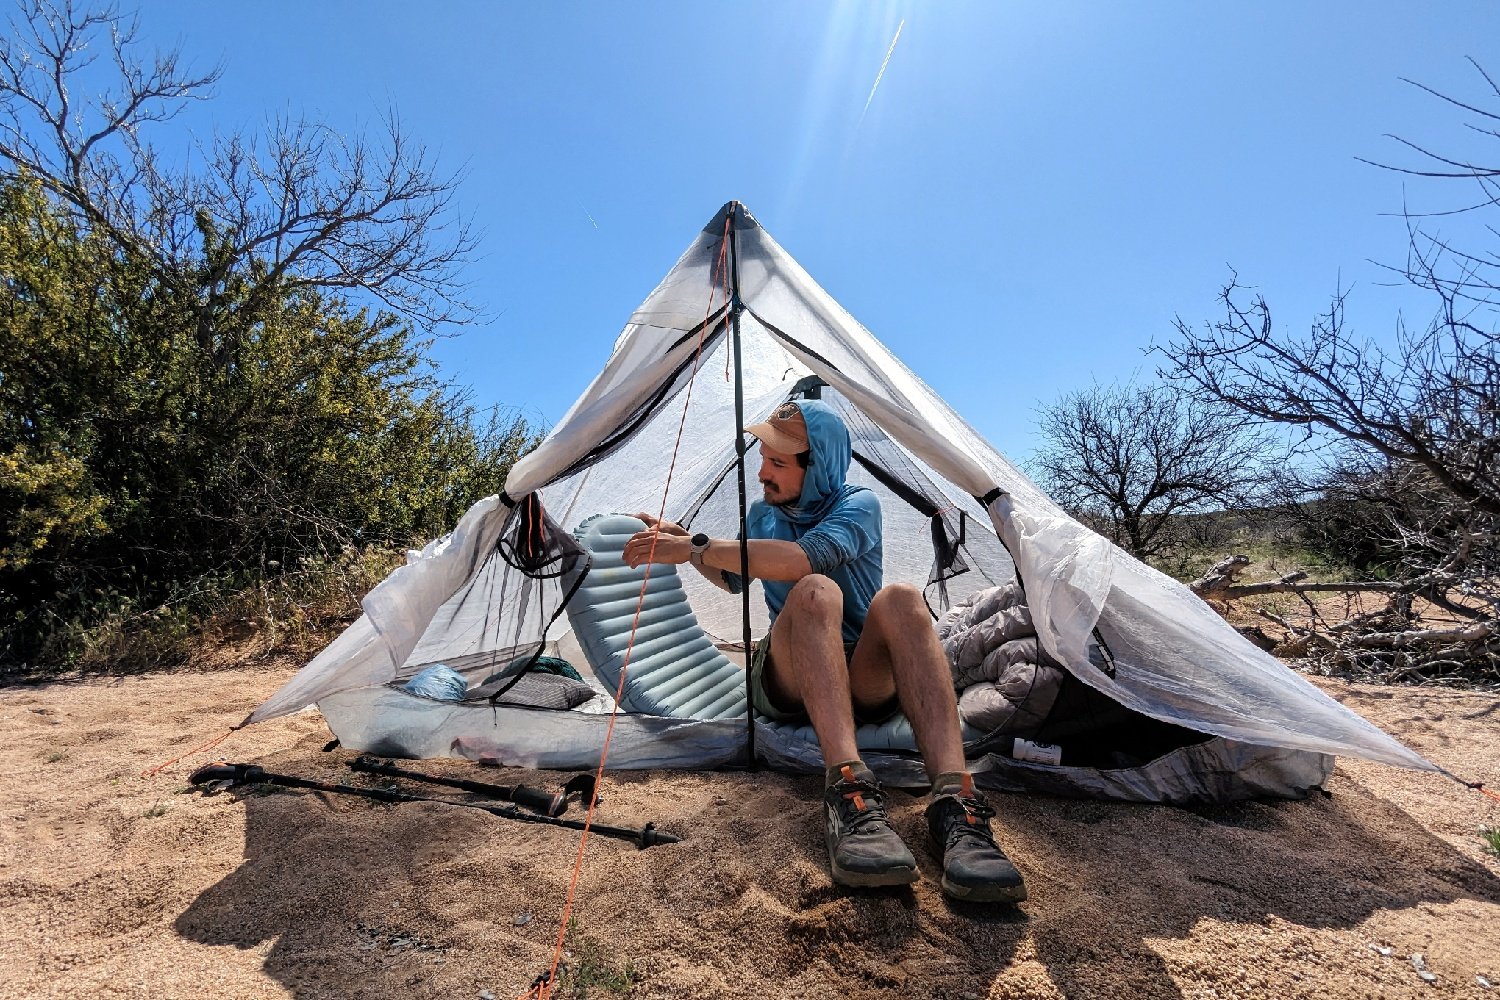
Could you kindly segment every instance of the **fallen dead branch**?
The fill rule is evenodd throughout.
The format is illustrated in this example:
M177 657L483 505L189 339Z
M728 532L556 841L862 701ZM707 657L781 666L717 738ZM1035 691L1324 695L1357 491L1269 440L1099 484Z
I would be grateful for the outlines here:
M1226 601L1248 597L1287 593L1297 594L1316 593L1399 593L1407 590L1410 584L1405 582L1391 581L1305 582L1306 572L1294 572L1274 581L1242 585L1237 583L1238 576L1248 568L1250 561L1247 556L1237 555L1223 560L1189 585L1193 592L1206 599Z
M1500 683L1500 622L1488 617L1472 620L1484 612L1464 607L1463 622L1442 621L1423 628L1416 598L1427 596L1438 578L1433 574L1404 581L1307 582L1305 573L1295 572L1267 582L1241 584L1237 580L1250 567L1250 558L1238 554L1219 561L1189 588L1223 612L1232 601L1275 594L1295 594L1309 605L1305 621L1258 606L1252 612L1281 631L1281 638L1272 637L1262 625L1238 625L1237 630L1258 646L1319 674L1348 676L1382 682L1481 685ZM1382 608L1359 612L1352 596L1343 619L1328 625L1307 594L1370 594L1382 596ZM1433 603L1439 615L1447 614L1446 603Z
M1471 627L1460 629L1435 629L1415 630L1387 633L1377 633L1351 636L1347 641L1347 645L1365 648L1386 647L1404 649L1445 642L1461 645L1480 643L1494 634L1494 625L1488 621Z

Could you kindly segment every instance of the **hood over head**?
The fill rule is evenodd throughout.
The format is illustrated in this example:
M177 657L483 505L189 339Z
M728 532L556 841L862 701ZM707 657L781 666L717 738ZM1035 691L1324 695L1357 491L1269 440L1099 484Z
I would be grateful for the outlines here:
M863 488L847 484L846 478L852 458L852 446L849 432L843 421L830 407L818 400L803 399L794 401L801 411L806 426L810 452L801 493L796 505L775 507L778 516L794 524L805 526L819 522L844 497Z

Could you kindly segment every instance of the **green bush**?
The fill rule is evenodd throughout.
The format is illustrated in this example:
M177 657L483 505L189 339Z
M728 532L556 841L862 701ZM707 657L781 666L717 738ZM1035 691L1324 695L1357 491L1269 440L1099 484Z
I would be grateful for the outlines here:
M215 234L202 219L203 259L164 276L162 261L143 262L83 230L50 203L39 185L21 176L0 181L0 671L42 672L124 656L138 666L180 662L215 605L250 588L275 589L286 574L315 575L355 553L396 548L446 531L472 502L499 489L510 464L534 443L534 433L518 416L476 411L465 395L437 378L421 340L402 321L303 286L265 294L275 284L256 274L256 297L236 309L203 309L202 302L245 295L243 284L211 268Z

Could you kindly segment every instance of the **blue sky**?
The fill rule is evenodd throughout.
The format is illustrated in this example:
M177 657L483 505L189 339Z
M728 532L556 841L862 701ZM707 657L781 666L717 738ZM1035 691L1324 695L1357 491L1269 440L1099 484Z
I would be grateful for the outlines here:
M482 234L481 253L464 274L487 318L433 348L445 375L546 425L555 422L601 366L626 318L723 202L739 198L819 282L1002 450L1022 460L1035 448L1035 408L1071 388L1152 371L1141 348L1170 334L1173 317L1206 320L1230 265L1266 296L1280 321L1304 329L1338 283L1354 288L1349 317L1366 336L1389 340L1400 308L1417 321L1427 309L1370 260L1399 264L1405 250L1401 203L1451 207L1462 193L1363 165L1356 157L1413 162L1384 132L1450 149L1472 148L1462 114L1400 81L1404 76L1474 102L1487 91L1466 55L1500 75L1500 6L1487 2L1151 3L865 2L441 4L320 3L147 3L140 12L141 38L154 47L178 45L194 67L225 66L215 97L155 134L167 147L193 130L256 128L274 113L306 113L351 132L395 107L409 132L462 177L458 202ZM862 113L897 26L904 25L878 89Z

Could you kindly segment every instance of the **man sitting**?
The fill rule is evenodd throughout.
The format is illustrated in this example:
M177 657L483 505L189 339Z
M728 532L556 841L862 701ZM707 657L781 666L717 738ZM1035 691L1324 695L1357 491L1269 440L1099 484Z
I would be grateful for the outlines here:
M910 721L933 788L925 817L943 868L942 891L959 900L1017 902L1027 898L1021 876L995 843L988 820L995 812L978 796L966 767L951 675L920 591L907 583L882 587L882 527L879 500L871 490L845 482L852 455L849 432L836 413L818 400L783 403L768 421L746 429L760 440L762 499L751 504L747 519L750 576L761 579L773 627L757 644L750 662L755 710L777 721L812 723L826 764L827 842L834 881L851 886L905 885L917 880L916 862L887 820L882 791L860 757L854 736L857 723L878 723L902 710ZM689 534L678 524L638 513L649 527L631 538L623 551L628 565L691 563L720 589L740 592L740 542Z

